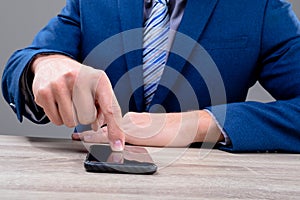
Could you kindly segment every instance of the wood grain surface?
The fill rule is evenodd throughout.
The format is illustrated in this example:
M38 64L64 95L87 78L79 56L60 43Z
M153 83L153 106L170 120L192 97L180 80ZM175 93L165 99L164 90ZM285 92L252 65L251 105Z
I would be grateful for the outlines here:
M53 139L7 136L0 136L0 199L111 199L199 199L300 199L300 155L296 154L232 154L216 150L203 149L153 148L147 148L159 169L155 175L139 175L90 173L86 172L83 166L83 162L86 156L86 146L80 142L62 139Z

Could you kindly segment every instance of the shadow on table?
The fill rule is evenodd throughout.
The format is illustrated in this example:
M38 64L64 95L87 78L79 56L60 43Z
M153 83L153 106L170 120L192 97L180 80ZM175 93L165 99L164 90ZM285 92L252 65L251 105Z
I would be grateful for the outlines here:
M80 141L74 141L70 139L63 139L49 138L29 137L27 139L33 147L46 151L57 152L66 152L83 153L87 153L88 151L89 145L87 145Z

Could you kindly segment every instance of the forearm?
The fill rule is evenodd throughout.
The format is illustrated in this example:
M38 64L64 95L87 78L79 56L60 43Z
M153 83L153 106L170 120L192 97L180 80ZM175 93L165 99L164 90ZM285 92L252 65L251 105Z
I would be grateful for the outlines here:
M198 111L194 111L178 113L162 113L158 114L142 113L128 113L124 118L124 124L123 128L126 135L126 141L132 144L150 146L161 146L183 147L195 142L205 142L216 143L224 140L224 138L214 119L207 111L200 110Z

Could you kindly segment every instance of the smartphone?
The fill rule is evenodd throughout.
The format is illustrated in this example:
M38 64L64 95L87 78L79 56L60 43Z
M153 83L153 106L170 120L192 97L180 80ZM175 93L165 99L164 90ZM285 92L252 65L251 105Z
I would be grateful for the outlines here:
M146 149L142 147L132 146L125 146L124 151L120 152L113 152L110 147L111 146L106 145L102 145L91 145L85 161L84 166L87 172L112 173L138 174L154 174L157 170L157 166L153 162L150 155Z

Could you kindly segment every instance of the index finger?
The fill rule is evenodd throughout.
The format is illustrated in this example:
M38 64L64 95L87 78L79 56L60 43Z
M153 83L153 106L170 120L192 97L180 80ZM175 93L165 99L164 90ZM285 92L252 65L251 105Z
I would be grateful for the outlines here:
M97 70L99 75L98 84L97 82L95 93L95 100L97 100L99 104L102 113L107 124L108 133L108 137L110 144L111 147L113 151L123 151L125 143L125 134L123 133L121 128L122 114L119 104L112 88L112 86L108 77L105 72L101 70Z

